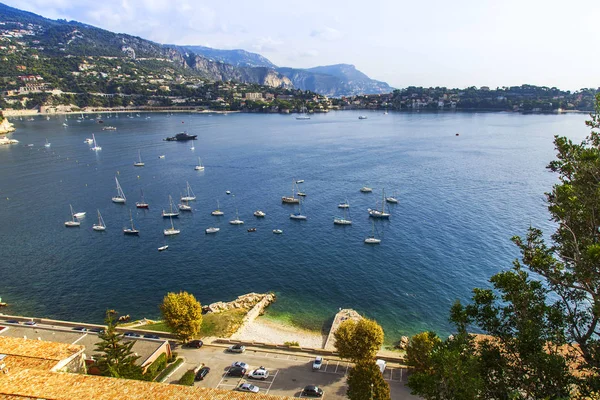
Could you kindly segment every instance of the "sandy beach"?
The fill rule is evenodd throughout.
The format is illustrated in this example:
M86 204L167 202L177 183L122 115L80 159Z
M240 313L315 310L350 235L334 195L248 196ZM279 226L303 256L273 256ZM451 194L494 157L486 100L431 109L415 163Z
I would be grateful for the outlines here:
M231 338L232 339L247 341L253 341L276 344L282 344L285 342L298 342L301 347L317 348L322 348L326 337L317 332L306 330L260 317L243 327L240 331L236 332Z

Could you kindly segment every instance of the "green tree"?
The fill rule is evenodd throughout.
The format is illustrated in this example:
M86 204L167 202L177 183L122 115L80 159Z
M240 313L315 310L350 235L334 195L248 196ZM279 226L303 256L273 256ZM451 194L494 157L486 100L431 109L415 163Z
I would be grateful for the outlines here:
M118 333L115 328L117 324L115 319L118 314L113 310L107 310L105 321L107 329L98 335L101 340L101 342L95 344L95 350L98 354L95 355L96 360L95 364L99 369L103 376L132 379L141 379L143 373L142 368L135 362L140 358L132 352L134 341L123 341L123 335Z
M430 359L433 348L441 342L440 338L435 333L430 331L431 332L423 332L415 335L411 338L406 351L406 360L407 364L413 367L416 372L424 372L430 370L431 366L431 359Z
M186 341L198 335L202 321L202 309L201 305L192 294L183 291L178 293L169 293L164 297L162 305L160 307L164 321L181 340Z
M390 389L388 383L384 380L381 372L374 360L365 360L358 363L349 371L347 381L348 385L347 394L348 398L352 400L390 400Z
M349 359L355 362L366 360L374 360L376 354L383 344L384 336L383 329L375 321L363 318L359 322L350 319L342 322L334 334L335 340L335 345L340 357Z

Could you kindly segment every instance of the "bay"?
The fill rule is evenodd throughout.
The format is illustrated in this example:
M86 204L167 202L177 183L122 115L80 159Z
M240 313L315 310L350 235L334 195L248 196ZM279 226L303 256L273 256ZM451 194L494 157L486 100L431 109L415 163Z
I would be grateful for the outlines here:
M79 123L59 117L29 121L15 120L17 145L0 147L0 297L12 305L2 312L101 323L105 309L116 309L135 318L158 318L158 306L166 292L185 290L195 294L203 304L221 300L228 301L243 293L274 291L279 299L269 310L270 316L318 330L341 308L353 308L383 324L389 341L430 328L444 334L452 330L447 321L449 308L456 299L468 300L474 287L488 287L488 277L509 267L518 254L509 237L524 233L530 224L548 231L552 229L543 195L557 179L544 168L554 156L552 139L556 133L580 141L587 133L584 115L522 115L514 113L393 113L344 111L311 116L311 120L298 120L289 115L233 114L143 114L139 117L102 118L117 131L101 131L102 125L91 119ZM168 195L178 200L188 181L195 192L194 210L173 221L182 234L166 238L161 231L170 224L159 213L168 206ZM367 209L378 205L383 187L389 195L396 191L401 203L390 206L391 220L375 222L383 243L376 247L362 243L372 231ZM291 194L293 180L305 180L299 187L308 194L302 207L309 220L301 222L288 219L295 207L281 203L281 197ZM69 205L88 214L79 228L65 228L64 223L69 217ZM333 217L342 215L336 204L348 199L350 227L333 226ZM161 139L184 130L199 137L190 151L191 142L166 142ZM125 238L121 229L129 224L130 209L141 236ZM113 204L116 175L127 197L127 205ZM106 233L91 231L99 208L107 225ZM95 153L83 141L94 133L102 150ZM134 208L142 189L151 209L145 211ZM229 225L237 207L244 226ZM193 170L200 155L206 168L203 173ZM205 235L204 230L211 225L222 229L216 235ZM211 216L219 200L224 217ZM133 167L139 151L146 167ZM251 214L259 208L268 215L260 220ZM370 195L358 192L366 184L374 189ZM156 249L166 243L170 249L160 253ZM273 235L275 228L284 230L283 235ZM52 147L43 147L47 137Z

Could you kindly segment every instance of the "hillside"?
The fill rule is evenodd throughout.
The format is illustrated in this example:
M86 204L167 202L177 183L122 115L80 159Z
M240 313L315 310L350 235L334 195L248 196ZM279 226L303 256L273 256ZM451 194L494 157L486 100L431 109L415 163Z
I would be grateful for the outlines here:
M257 53L252 53L241 49L229 50L224 50L195 45L191 46L187 45L183 46L167 45L183 52L187 52L202 56L211 60L217 61L239 67L264 67L274 69L276 67L271 61Z

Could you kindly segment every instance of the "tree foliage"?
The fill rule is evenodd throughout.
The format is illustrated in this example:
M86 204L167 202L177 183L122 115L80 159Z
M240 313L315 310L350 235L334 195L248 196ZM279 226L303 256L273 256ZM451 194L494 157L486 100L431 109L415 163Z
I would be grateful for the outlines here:
M596 111L587 123L592 132L582 143L575 143L566 138L556 136L554 141L558 158L549 164L548 169L558 174L559 181L547 195L548 209L557 227L548 244L541 230L531 227L526 236L513 238L521 253L521 259L515 261L512 269L498 273L490 279L494 290L474 289L471 305L464 306L458 302L452 307L450 320L456 325L459 334L453 339L434 345L428 355L423 356L431 368L416 373L408 379L414 393L429 399L460 398L448 390L452 381L470 389L462 398L485 399L527 399L598 398L600 393L600 135L600 93L596 98ZM476 327L489 335L475 342L467 332L469 327ZM456 380L458 366L465 367L466 373ZM442 357L450 354L454 360Z
M348 398L352 400L390 400L390 389L388 383L384 380L381 371L373 359L358 362L350 371L347 379L348 386L347 393Z
M377 352L382 346L384 338L383 330L375 321L367 319L362 319L358 322L350 319L341 323L334 335L336 341L335 345L340 357L350 359L355 362L366 360L373 360Z
M406 360L407 364L413 367L416 372L424 372L430 370L431 366L431 362L430 358L433 348L441 342L440 338L438 337L436 333L430 331L428 332L424 332L414 335L411 339L406 350Z
M100 371L101 375L120 378L135 379L141 379L143 373L142 368L135 362L140 358L132 352L134 341L123 341L123 335L118 333L115 328L117 324L116 319L117 313L113 310L107 310L105 321L107 325L107 329L98 335L101 340L101 342L95 344L96 358L96 365Z
M169 293L164 297L162 305L160 307L164 321L181 340L186 341L198 335L202 321L202 309L201 305L192 294L183 291L178 293Z

